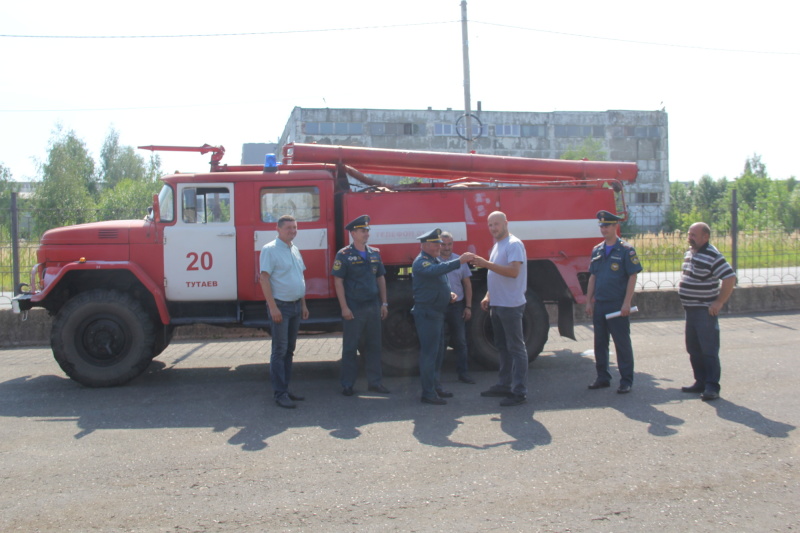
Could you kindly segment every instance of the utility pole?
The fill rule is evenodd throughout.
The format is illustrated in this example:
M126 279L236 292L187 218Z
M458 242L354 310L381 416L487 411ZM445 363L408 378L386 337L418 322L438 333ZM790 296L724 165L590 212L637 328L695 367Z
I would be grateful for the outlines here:
M465 117L465 136L467 149L467 153L472 152L473 136L472 132L470 82L469 58L468 39L467 14L467 4L466 0L462 0L461 4L462 22L462 36L463 58L464 81Z

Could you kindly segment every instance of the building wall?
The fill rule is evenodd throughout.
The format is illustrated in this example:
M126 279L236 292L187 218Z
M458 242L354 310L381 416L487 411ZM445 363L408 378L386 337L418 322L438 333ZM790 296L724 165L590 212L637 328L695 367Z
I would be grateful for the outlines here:
M585 139L596 139L611 161L635 161L639 168L638 181L627 186L625 192L630 222L642 230L656 230L660 228L669 202L668 153L668 124L666 111L611 110L600 112L561 111L557 112L500 112L479 110L474 113L482 126L473 123L473 132L481 134L473 143L473 151L484 154L551 159L559 159L565 151L581 146ZM278 152L289 142L329 144L397 149L463 152L467 151L467 141L458 135L458 127L464 128L463 112L456 110L401 110L306 108L294 107L279 142Z
M242 148L241 164L245 165L256 164L264 164L266 154L277 154L277 144L273 143L245 143Z

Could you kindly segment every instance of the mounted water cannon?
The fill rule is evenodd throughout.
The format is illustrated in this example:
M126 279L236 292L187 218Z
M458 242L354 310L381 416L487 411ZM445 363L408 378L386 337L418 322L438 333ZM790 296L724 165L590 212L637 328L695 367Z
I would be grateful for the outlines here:
M225 154L225 150L223 146L213 146L206 144L199 147L175 146L154 145L142 146L138 146L139 149L154 151L198 152L201 154L212 153L211 160L209 161L211 172L216 172L220 170L220 163Z

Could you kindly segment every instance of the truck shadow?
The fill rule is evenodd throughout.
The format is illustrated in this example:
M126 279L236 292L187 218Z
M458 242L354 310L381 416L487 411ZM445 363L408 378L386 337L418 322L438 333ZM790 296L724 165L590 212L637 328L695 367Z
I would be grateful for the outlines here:
M385 378L384 383L393 391L390 395L367 394L363 379L356 385L357 396L345 397L340 394L337 361L295 362L292 391L307 397L292 410L278 408L272 400L266 363L230 367L176 368L155 360L144 374L125 387L102 389L85 388L66 378L53 375L23 377L0 383L0 416L33 418L53 422L72 422L79 429L73 438L82 439L101 429L209 428L216 433L233 433L226 442L248 452L266 449L271 438L297 427L320 427L335 439L360 439L363 428L382 423L410 423L410 431L419 443L431 446L482 449L506 446L519 451L552 444L550 432L535 416L536 412L613 408L632 420L647 424L647 432L658 438L676 434L683 420L662 411L657 406L689 400L678 388L664 388L654 376L637 372L633 394L617 395L612 388L589 392L585 385L594 377L593 359L568 350L556 352L547 352L531 366L528 404L502 409L497 398L482 398L479 393L495 383L496 372L473 372L477 385L460 384L448 364L443 373L443 386L456 394L446 406L431 406L419 402L419 380L415 377ZM796 427L771 420L754 411L724 399L713 403L720 417L749 427L763 435L775 438L785 438ZM476 429L469 424L470 417L488 417L499 425L499 430Z

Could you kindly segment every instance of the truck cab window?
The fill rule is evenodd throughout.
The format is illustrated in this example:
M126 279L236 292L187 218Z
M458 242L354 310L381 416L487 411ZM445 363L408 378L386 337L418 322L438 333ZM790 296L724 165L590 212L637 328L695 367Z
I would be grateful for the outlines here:
M215 188L183 188L181 207L182 219L184 223L197 223L201 224L212 223L223 223L231 221L230 192L227 188L213 187Z
M319 220L320 214L320 197L318 187L287 187L265 188L261 190L261 221L266 222L277 222L282 215L293 215L298 222L311 222Z

